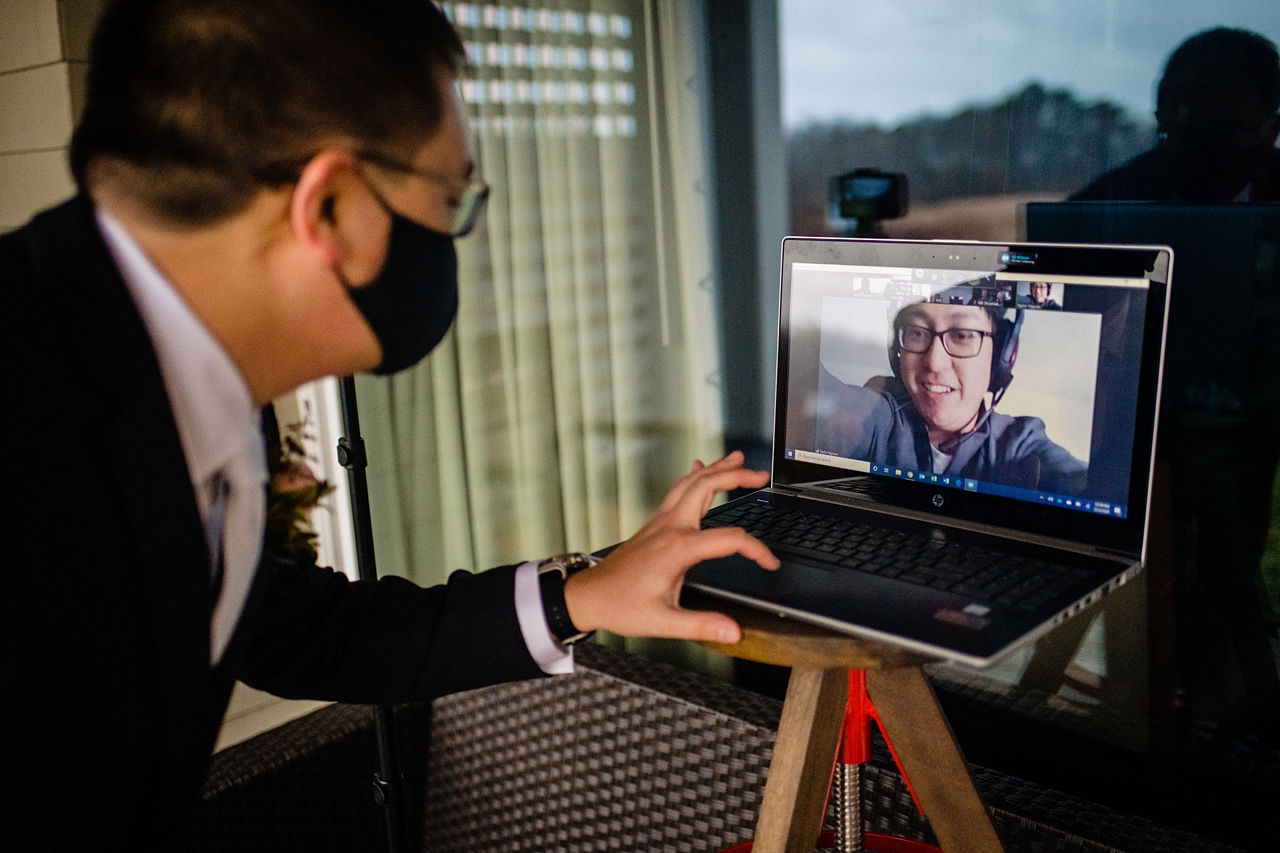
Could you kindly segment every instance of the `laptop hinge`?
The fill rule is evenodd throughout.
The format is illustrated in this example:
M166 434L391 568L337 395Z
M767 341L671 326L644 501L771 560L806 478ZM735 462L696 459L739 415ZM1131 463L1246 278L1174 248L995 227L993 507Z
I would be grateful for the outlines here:
M879 514L891 519L902 518L934 525L944 528L951 528L1013 541L1038 545L1104 559L1135 564L1140 561L1139 555L1114 550L1044 535L1010 530L967 520L939 516L921 511L900 507L886 507L859 499L855 496L776 485L771 485L767 491L807 500L847 507ZM762 497L757 500L768 500Z

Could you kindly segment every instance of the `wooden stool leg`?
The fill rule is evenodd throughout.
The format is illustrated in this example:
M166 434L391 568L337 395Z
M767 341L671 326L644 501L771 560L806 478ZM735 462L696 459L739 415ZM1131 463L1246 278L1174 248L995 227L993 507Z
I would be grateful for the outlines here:
M909 776L941 848L948 853L1000 853L1003 848L975 788L967 766L923 670L919 667L898 667L879 670L868 670L866 674L868 693L878 712L886 733L894 745L903 768Z
M792 670L765 788L753 847L754 853L813 853L820 832L847 699L848 677L846 670L796 667Z

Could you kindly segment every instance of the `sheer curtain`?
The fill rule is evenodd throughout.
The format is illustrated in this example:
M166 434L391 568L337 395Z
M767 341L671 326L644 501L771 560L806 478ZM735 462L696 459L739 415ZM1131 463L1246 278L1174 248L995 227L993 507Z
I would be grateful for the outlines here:
M683 2L548 2L494 4L441 3L466 42L469 62L460 79L478 173L494 186L488 210L476 232L459 242L460 313L446 341L419 367L390 379L362 377L358 383L362 424L369 450L371 496L379 570L434 584L458 567L472 570L615 543L638 529L694 458L716 459L723 449L710 227L704 189L708 185L703 5Z

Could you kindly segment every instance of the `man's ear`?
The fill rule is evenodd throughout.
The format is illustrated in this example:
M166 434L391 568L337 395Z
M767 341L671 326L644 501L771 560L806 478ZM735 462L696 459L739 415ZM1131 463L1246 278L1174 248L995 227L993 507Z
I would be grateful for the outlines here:
M360 173L360 163L351 152L339 149L327 149L314 156L303 169L295 186L290 206L290 222L293 234L298 243L313 252L320 263L338 272L346 282L357 285L371 281L381 268L385 259L390 220Z

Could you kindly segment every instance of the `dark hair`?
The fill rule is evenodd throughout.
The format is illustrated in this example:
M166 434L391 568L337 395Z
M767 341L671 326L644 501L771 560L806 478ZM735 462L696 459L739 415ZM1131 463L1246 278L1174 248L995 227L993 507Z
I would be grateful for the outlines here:
M1280 56L1274 43L1262 35L1242 29L1216 28L1196 34L1179 45L1169 57L1157 90L1157 106L1167 105L1176 92L1192 86L1251 91L1255 94L1262 109L1273 112L1280 108Z
M892 345L896 346L896 342L898 331L903 324L903 315L911 308L924 304L928 304L926 300L921 300L904 304L894 315L892 322L892 330L895 343ZM993 330L997 327L1000 321L1006 318L1007 308L984 305L979 306L964 306L981 308L988 316Z
M465 54L455 30L430 0L117 0L104 14L92 42L85 109L71 140L71 172L83 191L89 163L100 157L119 166L128 183L123 189L157 216L184 225L208 224L240 212L261 188L292 183L302 165L325 144L344 143L383 152L403 160L437 128L443 114L438 75L455 73Z

